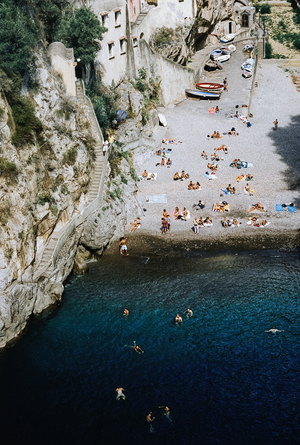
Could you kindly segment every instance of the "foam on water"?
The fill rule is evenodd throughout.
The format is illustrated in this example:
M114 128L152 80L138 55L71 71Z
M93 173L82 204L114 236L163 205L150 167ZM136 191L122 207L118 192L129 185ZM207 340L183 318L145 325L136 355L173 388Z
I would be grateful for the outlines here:
M98 263L90 263L90 272L82 277L72 277L66 288L61 309L32 321L26 334L15 347L0 356L0 374L1 404L0 411L1 435L18 444L178 444L299 444L300 324L299 295L300 261L296 253L258 252L252 253L228 254L176 259L104 258ZM174 316L186 310L190 305L195 315L190 319L184 317L182 325L173 324ZM151 410L155 418L152 434L144 418ZM126 400L116 401L116 387L125 387ZM139 354L123 345L132 345L134 341L146 352ZM158 406L167 405L171 410L171 423ZM276 334L264 333L274 325L285 332ZM127 318L121 316L125 307L131 312Z

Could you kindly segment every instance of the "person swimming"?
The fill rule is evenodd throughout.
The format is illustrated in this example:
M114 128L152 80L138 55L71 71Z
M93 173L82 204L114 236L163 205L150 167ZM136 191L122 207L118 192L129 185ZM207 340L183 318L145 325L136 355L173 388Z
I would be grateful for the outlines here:
M126 397L123 393L123 392L125 389L121 387L117 388L116 387L117 397L116 395L116 400L120 400L121 399L125 400L126 398Z
M185 312L184 310L184 315L186 312L187 316L188 317L192 317L193 316L193 312L190 308L189 306Z
M273 325L273 328L269 330L264 331L267 332L272 332L274 334L277 332L284 332L284 330L280 330L276 329Z
M127 317L129 314L129 310L125 308L123 313L124 314L122 315Z
M126 347L133 348L136 352L140 354L145 352L140 348L140 347L136 345L136 341L134 341L133 344L133 346L129 345L124 345L124 347Z
M179 314L177 314L174 320L175 320L176 323L181 323L182 321L182 316L181 318Z

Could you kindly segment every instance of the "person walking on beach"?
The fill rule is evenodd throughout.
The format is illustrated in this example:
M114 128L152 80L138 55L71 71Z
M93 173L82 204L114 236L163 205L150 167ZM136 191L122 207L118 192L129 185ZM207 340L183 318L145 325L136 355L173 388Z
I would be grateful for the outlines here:
M274 126L274 130L277 130L278 126L278 120L277 119L273 122Z
M116 388L117 396L116 395L116 400L120 400L122 398L124 401L126 398L126 397L123 393L122 391L124 391L124 388L120 387L118 388Z
M277 332L284 332L284 330L280 330L276 329L273 325L273 328L269 330L265 331L266 332L272 332L274 334Z
M127 256L128 256L126 241L127 240L123 237L120 238L119 246L120 250L120 254L123 255L123 254Z
M224 78L223 82L224 86L224 91L228 91L228 85L227 78Z

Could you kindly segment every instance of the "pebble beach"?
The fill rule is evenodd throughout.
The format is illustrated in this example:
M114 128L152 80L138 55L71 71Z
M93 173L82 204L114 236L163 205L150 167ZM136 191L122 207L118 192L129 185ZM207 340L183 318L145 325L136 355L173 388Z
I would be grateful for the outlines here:
M205 74L201 81L222 82L225 76L228 80L228 91L223 93L219 101L212 101L187 99L173 107L162 110L167 120L167 128L161 127L156 131L157 149L172 147L171 158L174 164L169 168L154 165L162 159L153 153L142 165L135 165L139 175L145 170L157 173L156 181L139 181L139 189L142 196L141 204L144 209L141 228L129 236L131 244L147 244L147 236L160 242L160 248L180 245L191 248L250 248L294 247L298 245L300 164L299 143L300 132L299 121L299 93L293 83L290 70L284 66L284 60L259 60L255 78L246 79L242 77L241 64L248 56L242 51L243 46L241 41L229 62L223 64L224 69ZM220 153L224 160L217 163L219 167L214 180L207 179L204 174L214 148L226 143L229 148L228 154ZM247 213L251 205L259 201L265 208L267 212L256 212L259 219L267 219L269 225L265 227L251 227L247 225L248 217L255 213ZM193 218L210 216L214 222L211 227L200 228L200 234L193 233ZM245 181L237 182L236 177L242 173L251 173L255 179L249 185L255 190L254 197L244 193ZM163 208L172 214L171 229L165 236L161 236L160 225ZM252 125L249 129L242 121L230 119L229 114L238 110L241 114L248 114L250 101L253 117L249 119ZM212 204L224 200L230 204L230 210L227 214L212 212ZM175 220L172 213L177 205L181 211L185 207L190 213L190 217L187 221ZM294 203L297 210L293 213L275 211L275 204ZM228 165L237 158L252 164L252 168L238 170ZM223 228L220 222L224 217L237 219L241 223L239 227ZM148 203L147 196L166 194L168 203ZM174 174L183 170L190 175L188 181L173 181ZM236 195L221 196L228 183L236 187ZM194 182L199 181L202 189L191 191L187 189L189 180ZM166 146L160 143L163 137L175 139L178 143ZM197 211L192 208L200 199L206 202L205 209ZM235 137L223 135L234 126L239 135ZM208 114L209 108L218 105L220 109L220 114ZM218 140L208 138L216 129L223 137ZM274 131L273 122L277 118L279 122L278 130ZM200 157L204 149L208 155L208 161Z

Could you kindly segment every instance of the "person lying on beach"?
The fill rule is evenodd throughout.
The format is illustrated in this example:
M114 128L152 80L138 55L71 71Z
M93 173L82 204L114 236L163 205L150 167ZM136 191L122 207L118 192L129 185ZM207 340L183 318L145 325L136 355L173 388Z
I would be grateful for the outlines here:
M142 174L142 176L145 180L148 176L148 172L146 170L146 168Z
M182 169L181 176L182 181L184 179L188 179L189 178L189 174L185 173L184 169L183 171Z
M176 143L175 139L171 138L167 139L168 138L164 138L163 140L162 138L162 143L167 144L176 144Z
M226 217L221 221L222 226L226 228L228 228L229 224L229 222Z
M204 221L202 217L201 216L198 220L198 225L201 227L205 226L204 225Z
M239 181L240 183L240 181L245 179L245 174L240 174L242 175L238 175L236 179L238 183Z
M203 150L202 154L201 152L201 157L205 159L207 159L207 153Z
M204 223L205 224L212 224L212 220L209 216L205 218Z
M165 160L162 156L161 162L156 163L156 166L165 166L166 164Z
M251 181L253 179L253 175L249 174L247 174L245 178L246 181Z
M262 220L260 224L262 226L264 226L268 224L267 220Z
M171 167L172 162L170 158L168 158L166 164L168 168Z
M188 190L194 190L194 185L192 181L190 181L190 183L188 185Z
M162 154L162 153L161 149L160 149L156 151L156 155L161 156Z
M181 323L182 321L182 316L181 318L179 314L177 314L174 320L176 323Z
M263 205L262 204L258 202L258 203L255 204L251 206L249 210L248 209L248 213L254 210L264 211L265 210Z
M211 136L211 138L215 138L213 139L217 138L217 133L215 130Z
M155 179L155 174L154 173L150 173L152 174L146 179L150 180Z
M251 221L250 225L253 226L257 224L258 218L255 214L253 217L247 218Z
M234 218L233 221L233 225L237 227L239 226L238 220Z
M224 144L219 147L218 148L214 148L215 151L224 151L224 154L228 154L228 146L227 146Z
M141 226L140 218L136 218L130 225L131 229L130 232L134 232L135 230Z
M226 189L229 193L230 191L230 194L235 194L236 191L234 186L233 188L230 183Z
M188 216L188 212L184 206L182 213L183 219L185 222L187 217Z
M207 169L208 168L213 171L217 171L217 167L219 166L216 166L210 163L208 163L207 165Z
M173 180L177 180L181 179L181 177L177 171L174 175Z
M201 200L199 200L198 204L194 204L193 207L194 208L197 210L202 209L204 209L206 204L207 203Z
M197 180L196 184L194 184L194 190L196 190L200 189L200 184Z
M225 201L221 202L223 203L217 203L214 205L214 209L213 210L218 212L221 213L227 211L229 211L229 204Z

